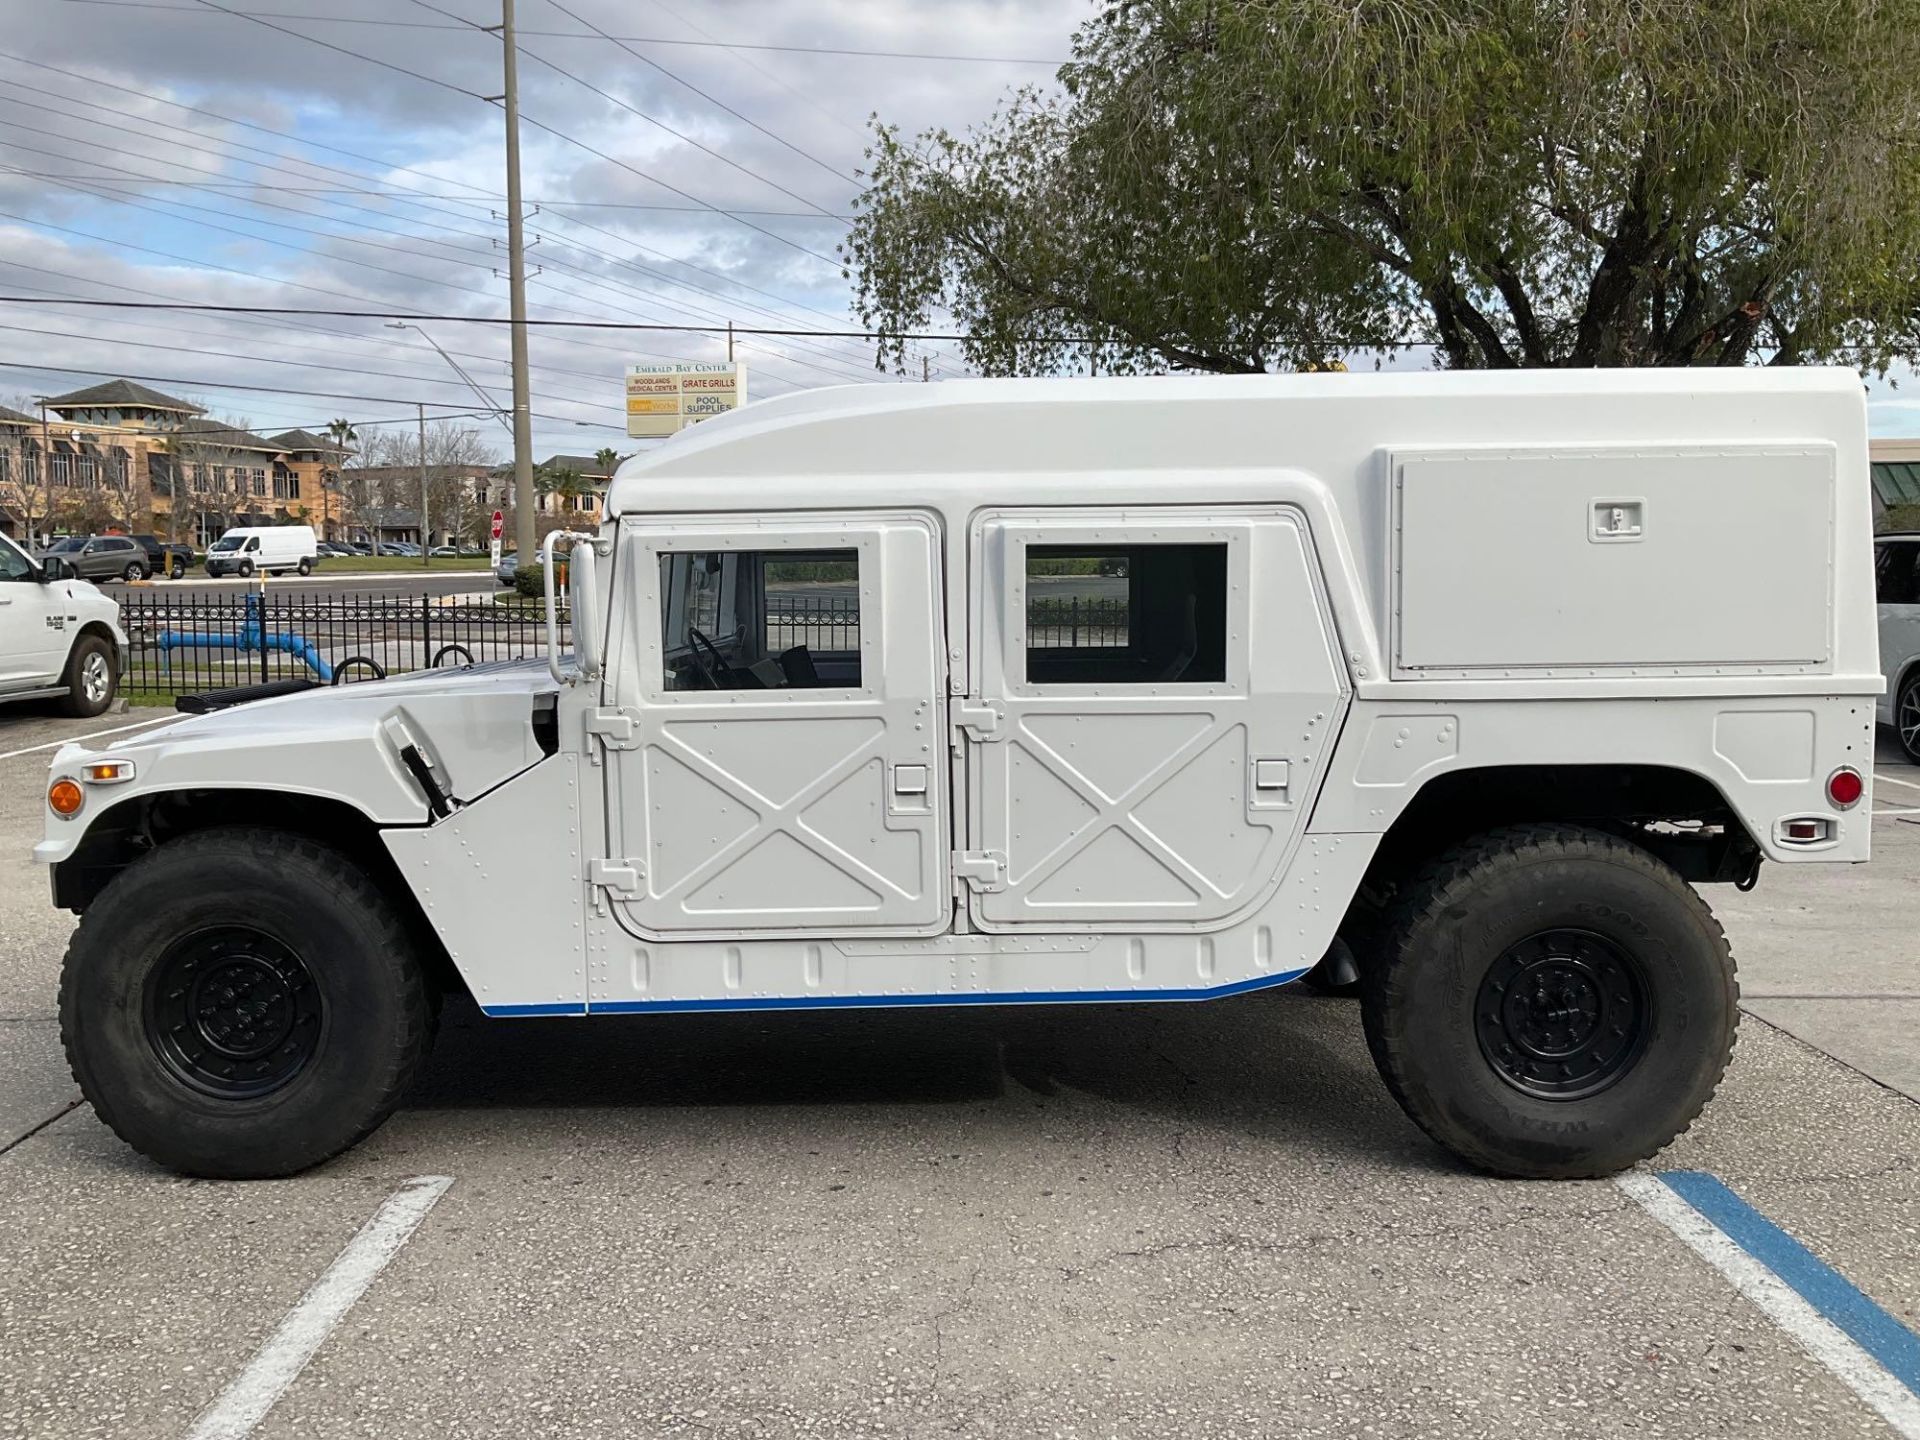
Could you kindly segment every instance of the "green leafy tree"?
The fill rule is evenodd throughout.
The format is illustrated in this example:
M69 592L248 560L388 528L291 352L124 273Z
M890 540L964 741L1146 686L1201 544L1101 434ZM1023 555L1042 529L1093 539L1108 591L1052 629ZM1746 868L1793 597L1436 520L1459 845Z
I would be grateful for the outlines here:
M1739 0L1111 0L1077 33L1059 97L1020 91L975 131L906 136L877 124L868 188L844 251L864 324L898 334L957 319L969 362L991 374L1182 368L1233 373L1324 365L1345 352L1431 344L1446 367L1788 363L1834 358L1877 370L1920 349L1920 70L1911 61L1920 0ZM880 362L904 369L907 341L888 339Z

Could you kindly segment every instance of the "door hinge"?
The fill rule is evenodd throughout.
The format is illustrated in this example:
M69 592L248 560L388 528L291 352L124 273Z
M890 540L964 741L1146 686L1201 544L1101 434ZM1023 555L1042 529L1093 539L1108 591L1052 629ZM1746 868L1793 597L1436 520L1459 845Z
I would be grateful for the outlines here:
M596 708L587 713L585 723L587 736L600 738L607 749L614 750L632 749L637 743L638 711L620 708L610 709Z
M974 741L983 742L997 738L1003 718L1002 708L993 701L961 700L953 703L951 709L952 723Z
M630 897L639 895L642 866L630 859L595 859L590 862L588 879L591 886L604 889L615 895Z
M955 851L953 858L953 874L956 885L964 883L979 891L996 892L1004 889L1004 877L1007 861L1004 853L997 851Z

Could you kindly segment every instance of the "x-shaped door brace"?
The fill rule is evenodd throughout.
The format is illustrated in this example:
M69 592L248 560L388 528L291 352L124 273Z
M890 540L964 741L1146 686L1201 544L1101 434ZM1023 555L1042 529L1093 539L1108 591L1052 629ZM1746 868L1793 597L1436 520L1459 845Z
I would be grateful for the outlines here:
M1163 863L1223 900L1234 892L1225 891L1158 838L1132 814L1132 807L1157 791L1189 761L1212 744L1231 721L1214 720L1116 797L1107 798L1095 783L1022 724L1014 742L1029 751L1097 813L1047 853L1016 883L1009 874L1009 890L1029 892L1052 876L1109 830L1122 829Z
M654 738L653 747L664 749L755 814L757 824L711 856L655 898L664 901L689 892L776 833L784 833L823 860L848 873L863 877L875 886L905 900L922 898L917 892L906 890L801 822L802 812L859 768L879 759L884 786L886 769L885 750L874 748L874 739L885 740L884 721L879 736L867 738L784 803L772 802L686 744L666 727Z

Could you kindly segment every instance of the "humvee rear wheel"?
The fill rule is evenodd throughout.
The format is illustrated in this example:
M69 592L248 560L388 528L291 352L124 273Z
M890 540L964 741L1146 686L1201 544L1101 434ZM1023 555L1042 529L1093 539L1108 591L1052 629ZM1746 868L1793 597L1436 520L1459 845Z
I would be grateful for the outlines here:
M166 844L119 874L88 908L68 948L60 992L62 1035L74 1077L102 1120L136 1150L182 1173L224 1179L289 1175L333 1157L377 1127L399 1103L426 1053L432 1023L428 987L410 932L380 889L339 851L277 831L235 828L202 832Z
M1492 832L1444 855L1404 886L1379 956L1364 971L1363 1020L1381 1077L1410 1118L1439 1143L1474 1165L1501 1174L1533 1178L1581 1178L1615 1173L1655 1153L1687 1128L1713 1094L1730 1056L1737 1016L1737 987L1727 942L1707 906L1670 867L1622 838L1569 825L1532 825Z

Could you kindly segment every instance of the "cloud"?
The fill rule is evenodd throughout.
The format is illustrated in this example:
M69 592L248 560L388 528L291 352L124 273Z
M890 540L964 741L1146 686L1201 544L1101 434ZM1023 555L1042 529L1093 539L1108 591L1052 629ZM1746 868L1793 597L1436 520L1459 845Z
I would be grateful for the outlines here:
M498 41L415 4L345 0L246 8L335 15L338 19L273 22L442 83L434 84L184 0L97 4L76 0L15 0L0 58L0 213L0 285L3 294L416 310L452 316L505 313L500 111L476 98L500 89ZM847 288L832 259L853 196L870 112L910 130L978 121L1011 84L1049 81L1049 68L634 44L637 56L605 41L538 33L580 29L548 0L521 0L524 194L542 207L528 222L535 317L792 328L847 328ZM473 394L418 335L367 322L79 309L0 306L13 364L193 379L212 402L266 425L314 424L338 413L379 417L423 399L465 406ZM1088 0L961 0L935 7L741 0L719 12L685 3L565 0L566 8L613 34L949 53L1063 57ZM618 442L620 375L629 360L723 356L722 334L536 330L532 346L538 452ZM740 339L756 394L873 377L871 350L859 341ZM425 327L492 396L507 398L505 327L442 323ZM52 370L0 370L0 391L68 389L82 380ZM487 0L444 0L443 8L485 24L499 13ZM304 397L220 390L246 383L304 388Z

